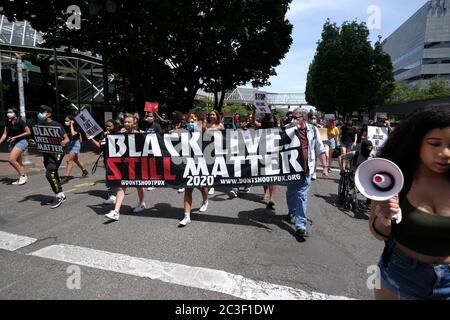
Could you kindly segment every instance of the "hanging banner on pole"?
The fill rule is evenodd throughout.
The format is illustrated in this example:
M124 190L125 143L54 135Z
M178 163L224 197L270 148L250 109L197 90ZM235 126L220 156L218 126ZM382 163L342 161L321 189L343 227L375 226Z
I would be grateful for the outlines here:
M254 94L254 99L253 103L256 109L256 113L261 113L270 114L272 113L270 109L269 104L267 100L267 93L265 92L256 91Z
M96 121L95 121L87 110L83 110L82 112L75 117L75 119L79 126L81 127L88 137L94 137L103 132L102 127L98 125Z
M145 112L154 113L158 113L159 107L159 103L157 102L147 102L146 101L144 110Z

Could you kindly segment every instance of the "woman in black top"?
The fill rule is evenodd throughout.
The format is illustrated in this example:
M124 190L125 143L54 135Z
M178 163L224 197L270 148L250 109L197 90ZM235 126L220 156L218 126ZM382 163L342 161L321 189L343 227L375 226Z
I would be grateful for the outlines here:
M67 116L65 119L64 127L67 134L69 138L69 143L67 147L67 153L68 155L66 171L66 176L61 179L62 183L66 183L72 178L71 174L74 163L82 170L82 178L88 177L88 172L83 164L79 159L79 155L81 148L81 136L77 125L76 124L73 116Z
M27 149L28 145L27 137L30 137L31 132L25 121L19 118L19 114L17 109L13 108L8 108L7 113L7 120L5 128L2 136L0 139L0 144L7 140L9 144L9 152L10 150L9 162L13 168L17 171L20 176L16 182L13 182L14 185L22 185L27 182L27 178L23 164L22 160L22 156L23 152Z
M375 297L382 300L395 299L450 299L450 104L418 110L405 118L389 137L378 156L393 161L402 170L404 177L404 185L399 194L387 201L379 202L373 200L370 219L370 228L374 236L379 240L385 241L385 249L380 260L378 272L379 285L375 290ZM400 222L392 223L393 217L399 214L403 217Z

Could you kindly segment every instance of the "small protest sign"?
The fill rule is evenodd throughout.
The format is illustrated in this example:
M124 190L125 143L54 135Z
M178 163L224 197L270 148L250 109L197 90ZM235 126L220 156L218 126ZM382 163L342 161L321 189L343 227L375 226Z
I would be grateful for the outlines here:
M146 112L157 113L159 108L159 103L155 102L146 102L145 105L144 111Z
M88 111L87 110L83 110L79 115L75 117L75 119L79 126L81 127L88 137L94 137L101 133L102 129L92 117Z
M258 91L254 93L254 105L256 109L256 113L263 113L270 114L272 113L270 109L269 104L267 100L267 93Z
M61 144L63 138L64 132L62 127L56 126L41 126L37 125L32 127L34 138L35 143L36 141L36 147L38 152L44 153L59 154L64 154L64 150Z
M384 127L380 127L368 126L368 140L372 142L373 146L372 155L376 156L383 146L386 141L388 137L388 128Z

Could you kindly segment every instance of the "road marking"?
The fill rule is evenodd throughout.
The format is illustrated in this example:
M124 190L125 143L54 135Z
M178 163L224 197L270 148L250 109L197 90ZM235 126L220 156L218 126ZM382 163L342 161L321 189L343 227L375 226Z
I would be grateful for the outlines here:
M33 256L114 272L158 280L163 282L217 292L248 300L346 300L349 298L317 293L308 293L299 289L248 279L242 276L229 273L224 271L183 265L130 256L87 248L61 244L50 246L29 254Z
M16 251L16 250L30 245L37 241L37 239L21 236L16 235L0 231L0 249L3 249L9 251Z

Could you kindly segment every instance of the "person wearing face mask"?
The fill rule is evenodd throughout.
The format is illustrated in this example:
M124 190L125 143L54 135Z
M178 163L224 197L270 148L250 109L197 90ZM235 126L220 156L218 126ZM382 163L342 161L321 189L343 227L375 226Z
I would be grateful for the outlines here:
M62 203L66 201L66 197L63 190L59 176L58 170L61 164L65 154L59 154L43 153L44 164L46 171L46 177L49 182L52 189L55 194L55 199L50 205L52 209L58 208ZM45 105L39 106L38 121L39 125L44 126L59 127L60 129L61 146L65 147L69 144L69 139L67 134L63 126L59 123L53 120L52 119L52 108Z
M162 129L160 125L154 120L156 120L154 114L152 113L146 113L144 120L144 129L145 133L150 134L160 134L162 133Z
M78 127L73 116L67 116L65 119L65 130L69 138L69 143L67 147L67 151L68 157L66 171L66 176L61 178L61 182L64 184L68 182L72 178L71 174L74 162L82 171L82 178L88 177L88 172L83 164L79 159L79 155L81 148L81 141L80 143L81 137Z
M13 108L8 108L7 113L7 120L5 128L2 136L0 139L0 144L4 142L4 141L8 141L9 145L8 149L10 152L9 158L9 162L13 168L17 171L19 175L19 179L11 184L15 185L24 185L27 181L27 175L26 175L22 160L22 155L24 151L28 148L28 143L27 139L31 134L31 132L25 121L19 118L19 114L17 109Z
M104 167L107 175L111 174L111 170L107 164L107 158L105 155L107 152L107 137L111 134L115 134L119 132L119 126L115 120L111 119L105 122L105 128L107 129L96 137L91 136L86 138L91 141L91 143L99 149L100 148L103 159ZM106 185L108 192L108 198L102 204L107 205L115 204L117 191L118 188L114 186L106 180ZM97 161L99 161L100 157L99 158Z
M192 200L193 202L192 196L194 188L181 188L184 192L184 217L179 223L179 227L184 227L192 222L190 217L192 208ZM190 112L187 116L187 130L191 132L197 131L202 129L198 124L198 119L196 115ZM205 187L200 188L203 201L201 208L198 210L201 212L206 212L208 207L208 189L209 188Z

